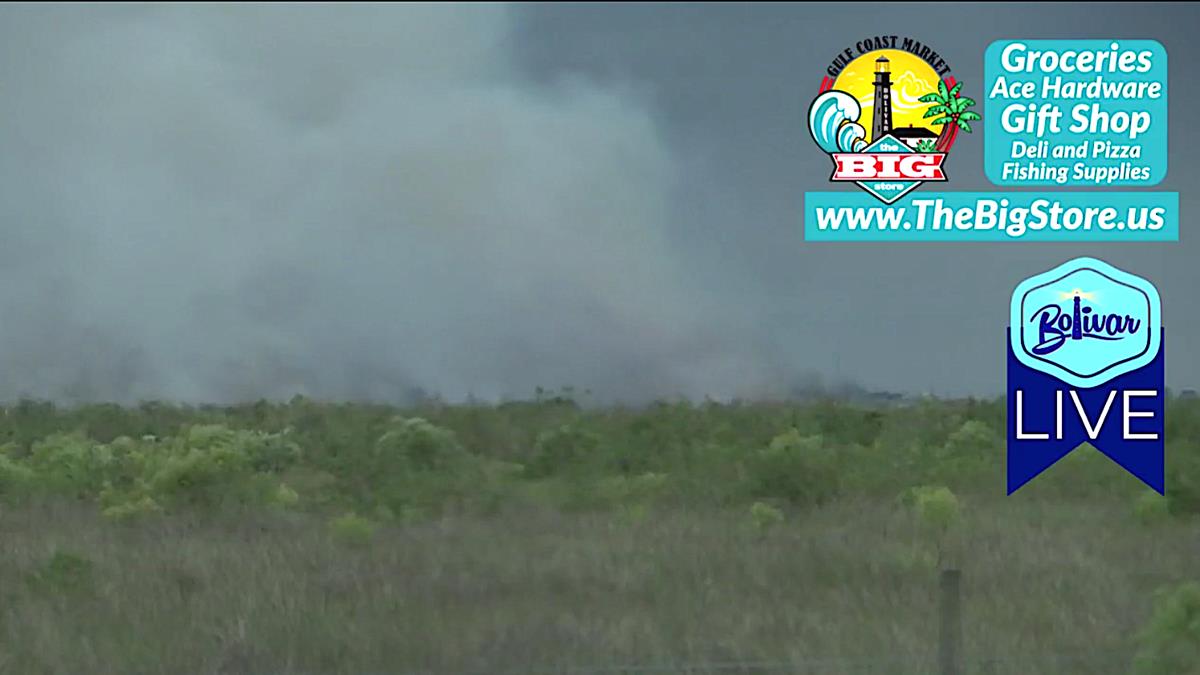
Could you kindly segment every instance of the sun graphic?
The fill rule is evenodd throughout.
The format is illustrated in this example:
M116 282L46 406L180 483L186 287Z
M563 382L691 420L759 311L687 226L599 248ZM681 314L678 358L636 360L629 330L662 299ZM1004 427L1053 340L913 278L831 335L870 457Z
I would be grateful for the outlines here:
M922 59L908 52L888 49L869 52L858 57L845 67L834 82L833 89L841 90L855 97L862 107L861 123L870 133L874 104L874 85L876 61L881 55L889 59L892 87L892 126L897 129L910 126L927 128L936 134L940 132L941 126L928 123L935 118L923 119L924 114L932 104L919 101L920 96L937 91L939 78L932 67Z

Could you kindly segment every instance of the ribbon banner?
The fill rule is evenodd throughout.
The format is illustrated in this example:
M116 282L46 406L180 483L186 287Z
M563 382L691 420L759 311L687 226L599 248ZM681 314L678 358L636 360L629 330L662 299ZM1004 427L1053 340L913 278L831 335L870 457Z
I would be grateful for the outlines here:
M1054 377L1025 366L1014 355L1010 341L1008 353L1008 493L1011 494L1086 441L1160 494L1164 492L1164 363L1162 347L1151 364L1115 378L1106 385L1088 389L1071 389Z
M1012 294L1007 344L1008 418L1008 491L1010 495L1081 444L1088 443L1159 493L1165 493L1164 463L1165 391L1163 336L1160 298L1152 283L1091 258L1079 258L1022 282Z

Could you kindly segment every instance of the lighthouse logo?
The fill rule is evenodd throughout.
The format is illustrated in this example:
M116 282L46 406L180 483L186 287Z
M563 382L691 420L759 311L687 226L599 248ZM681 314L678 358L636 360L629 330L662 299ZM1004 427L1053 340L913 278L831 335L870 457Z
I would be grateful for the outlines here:
M946 181L944 163L961 132L969 134L980 115L970 109L976 102L962 94L962 82L957 82L950 68L936 51L915 39L881 35L846 48L833 59L809 109L809 130L815 142L834 162L831 182L852 182L888 205L897 201L926 181Z
M1011 296L1008 336L1008 488L1010 494L1085 441L1161 493L1164 489L1164 376L1161 301L1153 283L1093 258L1079 258L1020 282Z

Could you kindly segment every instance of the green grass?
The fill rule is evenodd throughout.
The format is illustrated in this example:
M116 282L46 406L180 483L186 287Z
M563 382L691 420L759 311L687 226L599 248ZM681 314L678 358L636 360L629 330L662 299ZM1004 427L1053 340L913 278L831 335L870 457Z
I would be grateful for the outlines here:
M844 502L793 515L762 536L741 513L667 510L633 525L609 515L525 511L380 528L369 547L339 545L312 515L262 514L216 520L182 515L134 528L108 523L84 505L39 504L0 513L0 589L0 671L15 673L371 673L492 671L528 667L826 659L899 661L887 673L928 673L936 642L936 569L912 563L908 552L923 545L916 522L893 504ZM1013 660L992 673L1124 673L1132 655L1132 635L1147 618L1154 588L1195 577L1195 524L1173 522L1151 532L1121 503L1101 500L1052 504L998 500L975 505L951 549L952 564L964 570L965 653L971 661L1002 655ZM88 572L79 579L68 563L67 581L42 581L55 559L85 558ZM1095 655L1077 666L1026 658L1042 653Z

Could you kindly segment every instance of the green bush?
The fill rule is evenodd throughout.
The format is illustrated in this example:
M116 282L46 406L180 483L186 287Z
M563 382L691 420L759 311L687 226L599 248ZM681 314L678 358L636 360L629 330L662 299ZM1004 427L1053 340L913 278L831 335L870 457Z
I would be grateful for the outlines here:
M465 459L466 454L453 432L435 425L421 418L397 418L385 433L380 436L375 444L375 455L378 460L377 467L395 471L412 471L427 472L454 469Z
M484 508L494 499L496 484L507 474L502 470L490 471L491 465L466 451L458 442L455 434L422 418L396 418L375 442L371 459L365 464L374 468L360 480L365 492L356 500L361 508L369 510L383 507L394 513L419 512L434 513L445 510L467 510L473 508Z
M999 431L981 420L970 419L965 421L949 435L942 449L941 456L942 461L930 468L939 470L945 478L956 480L959 484L984 478L984 474L991 468L999 466L999 458L1003 456L1003 436Z
M24 495L30 490L34 483L35 476L32 470L20 463L10 458L5 453L0 453L0 499L6 499L11 500Z
M300 501L300 495L293 489L285 484L280 484L273 493L271 503L277 507L286 509L296 507Z
M278 482L270 477L272 467L284 468L300 455L295 445L280 438L277 434L231 429L223 425L197 425L189 428L183 436L156 445L142 461L143 476L134 483L144 484L149 495L166 506L213 506L231 504L251 505L271 503Z
M99 445L80 434L57 433L33 444L26 464L34 471L39 487L49 492L83 498L95 496L101 490L112 463L112 456L107 447Z
M283 434L244 430L234 430L222 424L193 425L186 431L186 448L207 452L227 451L244 457L249 468L256 472L281 472L295 463L300 457L300 448Z
M127 522L144 519L149 516L161 515L165 510L152 498L148 496L143 496L125 501L121 501L103 509L102 514L105 518L115 522Z
M1133 671L1134 675L1195 675L1200 673L1200 583L1189 582L1173 587L1161 589L1156 593L1154 610L1149 622L1138 635L1139 649L1135 658Z
M840 490L840 459L836 451L826 445L821 435L803 436L795 428L773 437L767 447L751 453L746 463L746 476L751 497L784 499L795 504L819 504L835 496Z
M189 448L168 458L149 479L149 487L152 495L172 505L214 506L232 500L241 501L239 491L251 474L248 458L230 448L219 447L211 449Z
M532 456L528 464L529 475L534 478L556 475L580 475L594 468L598 462L597 452L600 444L599 437L595 434L571 425L565 425L539 434L534 445Z
M344 508L358 502L361 495L347 494L347 482L329 472L307 466L297 465L278 476L282 482L301 496L305 510L311 508L328 510L337 507Z
M914 490L913 508L921 524L935 532L944 532L961 521L961 514L959 501L952 491L945 487L921 487Z
M947 550L952 531L962 520L961 506L957 497L950 489L943 486L920 486L904 491L900 497L900 502L907 506L915 518L918 526L918 538L914 545L913 551L926 551L907 561L914 565L905 565L912 569L923 566L926 559L933 560L936 566L941 565Z
M750 509L751 521L756 530L760 533L765 533L784 521L784 513L778 508L762 502L754 502Z
M362 547L369 544L375 533L375 525L368 519L351 513L331 520L329 524L329 531L334 540L343 545L351 547Z

